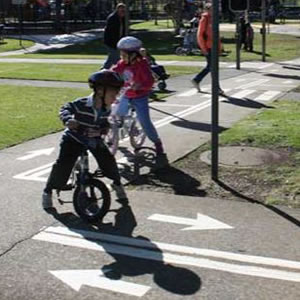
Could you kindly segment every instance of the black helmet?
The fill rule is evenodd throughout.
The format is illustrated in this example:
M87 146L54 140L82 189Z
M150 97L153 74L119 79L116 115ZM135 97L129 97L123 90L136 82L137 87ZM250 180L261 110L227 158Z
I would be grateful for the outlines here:
M88 81L90 88L94 89L101 86L104 87L111 87L120 88L123 86L124 82L123 80L118 73L110 70L101 70L90 75Z

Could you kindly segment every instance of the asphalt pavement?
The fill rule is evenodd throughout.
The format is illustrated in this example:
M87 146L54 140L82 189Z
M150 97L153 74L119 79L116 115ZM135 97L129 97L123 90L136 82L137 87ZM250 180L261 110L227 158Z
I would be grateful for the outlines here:
M229 299L273 299L288 299L295 300L300 298L300 244L299 223L290 220L300 220L300 211L278 206L273 210L262 205L203 197L191 197L150 192L129 191L129 206L118 204L113 193L112 208L99 228L83 223L75 214L71 204L60 205L55 201L56 208L47 214L41 208L41 192L53 162L57 156L60 133L55 133L11 147L0 151L0 193L1 197L0 250L0 299L128 299ZM299 84L300 58L289 62L267 63L243 63L241 70L236 70L234 64L221 65L220 74L221 85L228 95L219 99L220 129L229 127L250 114L271 106L272 101L283 97ZM167 81L171 95L162 101L150 102L152 118L166 146L169 161L172 162L186 155L210 139L211 123L211 87L209 77L203 84L204 93L197 93L190 83L191 76L181 76ZM123 141L117 157L124 184L152 169L154 162L151 146L136 157L127 142ZM51 86L67 86L62 82L9 80L2 79L0 84ZM189 177L194 182L195 190L201 193L201 183ZM68 83L70 88L77 87L87 88L87 84ZM71 192L63 194L64 200L71 200Z

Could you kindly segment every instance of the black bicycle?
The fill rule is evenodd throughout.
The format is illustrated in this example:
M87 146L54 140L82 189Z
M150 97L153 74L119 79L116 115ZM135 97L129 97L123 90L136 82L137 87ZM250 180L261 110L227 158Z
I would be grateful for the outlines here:
M110 192L104 182L98 179L103 176L99 169L92 173L89 171L89 158L88 149L85 148L78 159L72 171L70 178L70 183L62 189L57 191L58 200L60 204L68 203L68 201L63 201L60 197L60 191L73 190L73 200L72 202L75 210L79 217L90 223L100 223L109 210L111 203L111 199Z

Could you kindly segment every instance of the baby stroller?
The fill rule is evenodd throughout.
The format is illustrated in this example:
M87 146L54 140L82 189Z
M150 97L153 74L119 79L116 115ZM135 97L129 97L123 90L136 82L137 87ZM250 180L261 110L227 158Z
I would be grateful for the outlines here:
M167 85L165 81L171 76L165 72L167 71L165 69L162 65L158 65L156 62L155 58L149 54L145 48L141 48L140 50L140 54L147 59L147 60L149 64L154 78L157 83L157 86L160 91L162 91L166 89Z
M157 82L157 86L160 91L162 91L166 89L167 85L165 81L170 77L170 75L166 73L165 68L161 65L156 64L152 64L150 65L153 76Z

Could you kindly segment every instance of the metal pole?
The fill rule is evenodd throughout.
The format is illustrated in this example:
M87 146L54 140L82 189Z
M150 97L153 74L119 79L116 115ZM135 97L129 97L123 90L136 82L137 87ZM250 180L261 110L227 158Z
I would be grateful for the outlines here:
M212 26L213 32L213 40L211 60L211 65L212 87L212 98L211 121L212 126L211 151L212 155L211 156L211 176L213 180L218 180L218 147L219 139L218 135L219 119L219 50L220 52L219 45L219 0L213 0L213 11L212 18L213 22Z
M240 70L240 58L241 40L241 26L239 16L240 16L239 13L237 13L235 14L236 18L236 69Z
M125 18L125 34L128 35L129 35L130 25L129 27L130 21L129 5L129 0L125 0L126 9Z
M265 62L266 60L266 0L262 0L262 61Z

